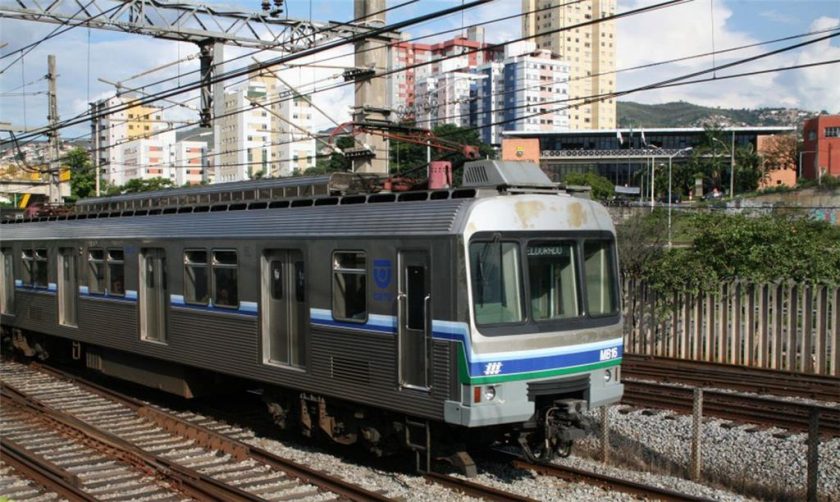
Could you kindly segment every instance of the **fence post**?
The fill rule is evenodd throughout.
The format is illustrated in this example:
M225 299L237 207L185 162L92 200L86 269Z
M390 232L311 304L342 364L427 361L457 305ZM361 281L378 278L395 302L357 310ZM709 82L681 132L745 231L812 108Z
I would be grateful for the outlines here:
M606 465L609 461L609 405L605 405L601 407L601 435L600 439L601 451L601 460Z
M768 324L769 318L768 311L769 307L768 296L768 290L769 286L766 284L760 284L758 294L758 328L756 350L756 360L758 367L769 367L769 354L770 346L768 338Z
M797 299L797 287L789 284L788 289L787 330L785 338L786 354L786 365L785 369L788 371L796 371L797 349L796 343L797 339L796 333L798 304Z
M703 392L702 388L694 388L693 393L693 422L692 431L691 454L690 476L692 481L700 481L702 472L702 457L700 447L701 443L702 423Z
M813 345L815 357L813 371L819 374L826 374L827 330L827 287L822 285L817 287L816 300L816 318L817 322L815 336Z
M819 446L819 417L820 413L818 408L812 406L809 413L808 446L807 444L807 502L817 502L817 494L818 476L819 468L818 464L819 460L818 450Z
M832 329L831 360L831 375L840 376L840 287L836 287L834 292L831 310L834 321Z
M747 366L759 366L756 362L755 348L757 344L756 338L758 334L756 330L756 289L758 286L754 283L750 283L747 288L746 315L744 333L744 364Z
M693 303L693 299L691 295L684 295L682 299L681 309L682 313L682 331L680 339L679 358L686 359L690 357L689 346L691 323L691 315Z
M741 342L740 338L741 324L741 308L742 304L741 300L742 290L742 286L740 282L736 282L730 287L731 295L731 304L732 312L729 333L730 337L729 342L729 353L728 360L730 364L741 364Z
M694 324L692 346L692 353L691 358L698 361L702 360L702 348L703 346L701 342L702 338L703 310L703 295L698 295L694 300L694 310L693 314L694 320Z
M718 307L719 313L719 320L715 356L715 361L721 363L726 362L726 357L727 347L726 340L728 329L729 299L730 285L725 284L721 284L719 291Z
M711 292L706 292L706 310L705 315L706 321L705 325L706 331L704 343L705 355L705 361L714 361L713 346L715 315L715 311L714 294Z
M678 356L677 350L678 346L678 335L680 322L681 302L682 295L675 293L673 296L673 304L671 310L672 316L670 326L670 338L668 346L668 357L674 358Z
M782 284L777 284L774 289L773 306L773 355L771 368L776 369L782 369L783 363L782 341L783 337L783 313L784 290Z
M799 371L809 373L813 373L812 347L813 335L812 331L813 325L812 317L813 315L813 287L805 284L802 288L802 323L801 321L802 330L797 338L800 342L801 351Z

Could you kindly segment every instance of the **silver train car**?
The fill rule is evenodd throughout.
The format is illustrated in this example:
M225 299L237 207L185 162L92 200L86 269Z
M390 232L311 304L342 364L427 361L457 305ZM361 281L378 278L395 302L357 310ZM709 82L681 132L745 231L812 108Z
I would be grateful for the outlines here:
M90 215L76 219L2 225L0 308L4 340L26 356L74 361L90 369L189 397L214 392L233 380L260 390L277 425L347 444L357 444L380 456L408 447L417 453L419 467L428 469L431 456L449 455L469 474L472 462L466 453L472 446L501 441L519 445L534 459L568 454L572 441L586 431L581 411L617 402L622 394L619 371L623 347L615 230L604 207L556 188L534 164L480 160L466 165L462 187L446 190L300 198L259 210L213 210L139 216Z

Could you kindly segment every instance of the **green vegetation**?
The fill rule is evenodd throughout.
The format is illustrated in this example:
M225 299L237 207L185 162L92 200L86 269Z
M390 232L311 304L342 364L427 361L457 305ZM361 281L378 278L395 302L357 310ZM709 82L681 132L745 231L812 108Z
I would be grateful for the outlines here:
M132 179L120 186L109 186L106 195L116 195L128 193L133 193L160 190L173 187L174 186L172 181L168 179L159 177L144 179Z
M667 230L662 213L653 213L632 220L619 228L619 246L622 263L622 272L625 278L646 280L654 290L666 293L686 293L695 294L713 289L723 281L738 279L759 282L786 280L840 285L840 228L828 224L797 217L725 215L718 213L684 216L679 226L679 241L691 242L685 247L666 248Z
M302 174L306 176L314 176L332 173L333 172L343 172L350 171L353 163L342 154L334 151L329 158L325 158L319 157L316 161L316 166L305 170ZM342 150L354 147L355 143L354 139L350 136L340 136L336 138L335 145Z
M73 201L96 195L95 194L96 176L95 169L91 162L87 150L77 147L67 153L65 164L70 171L71 196L68 198ZM103 181L101 187L105 186Z
M706 107L680 101L676 102L652 105L626 101L617 101L618 126L624 128L633 126L654 127L686 127L713 119L727 118L730 122L766 126L787 126L796 124L790 124L783 113L776 114L766 113L772 110L784 110L782 109L726 109Z
M592 171L584 173L569 173L564 177L563 182L567 185L579 185L590 186L592 189L592 198L598 200L607 200L613 197L615 193L614 188L614 184L608 179Z
M426 171L427 147L423 145L395 141L391 141L390 148L391 173L396 174L402 174L408 176L420 177L424 176ZM463 128L450 124L443 124L433 129L434 136L447 142L459 145L471 145L479 147L480 158L494 158L495 152L491 146L481 142L478 132L474 129L468 128ZM460 152L440 151L432 147L431 152L431 160L447 160L452 162L453 170L457 179L466 159Z

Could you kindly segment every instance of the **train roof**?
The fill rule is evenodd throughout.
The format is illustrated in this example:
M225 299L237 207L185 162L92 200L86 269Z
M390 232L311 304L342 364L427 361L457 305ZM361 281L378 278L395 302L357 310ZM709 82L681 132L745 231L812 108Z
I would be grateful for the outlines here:
M2 227L3 241L83 239L103 239L179 238L228 239L290 237L382 236L443 235L456 233L460 227L459 220L465 216L465 208L476 200L458 199L333 206L288 207L271 209L183 214L165 214L126 218L108 218L39 222L22 225L6 225Z

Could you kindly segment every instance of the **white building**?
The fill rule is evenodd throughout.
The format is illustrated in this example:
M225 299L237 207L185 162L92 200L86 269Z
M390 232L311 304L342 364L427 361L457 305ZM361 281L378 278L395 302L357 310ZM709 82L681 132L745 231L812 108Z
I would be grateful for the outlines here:
M216 155L215 170L215 182L223 182L253 179L264 176L284 176L292 174L296 170L304 171L315 164L315 145L311 135L312 113L311 105L302 98L294 97L270 75L253 75L248 83L225 94L225 116L219 122L219 151ZM265 106L253 106L254 102Z
M99 162L106 183L117 185L123 185L131 176L126 175L125 160L122 156L124 150L122 147L129 142L140 138L149 137L171 126L164 119L162 110L156 107L146 106L137 104L123 110L107 113L110 110L118 109L132 104L138 98L130 96L120 96L100 101L95 104L97 114L105 114L97 120L93 127L92 136L98 131Z
M178 186L200 184L205 178L205 169L207 169L207 143L199 141L179 141L169 146L171 147L169 152L174 174L174 183Z
M418 106L416 112L416 126L430 129L442 124L452 124L462 127L470 126L470 101L471 87L477 76L471 73L453 71L417 79L415 95Z
M503 62L483 65L474 71L480 77L474 89L473 124L481 128L480 134L484 143L501 144L501 132L507 130L534 131L557 131L569 129L569 64L553 57L551 51L543 50L518 54L523 51L533 50L533 45L520 45L511 48Z
M175 141L175 131L167 131L151 137L132 140L118 146L121 163L117 166L112 166L112 172L118 175L112 179L121 179L119 183L113 182L119 186L132 179L142 179L161 178L168 179L175 183L176 176L172 165L170 152L171 146Z

